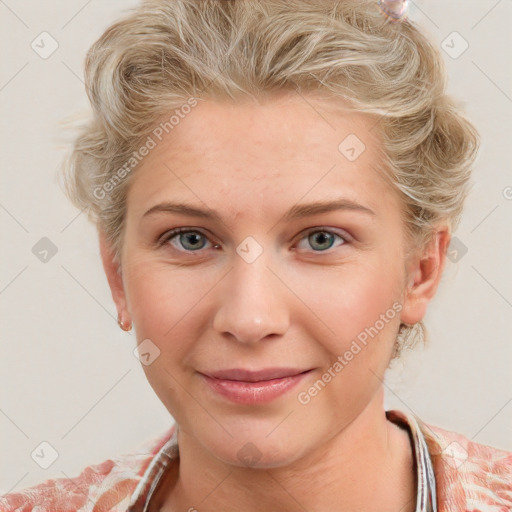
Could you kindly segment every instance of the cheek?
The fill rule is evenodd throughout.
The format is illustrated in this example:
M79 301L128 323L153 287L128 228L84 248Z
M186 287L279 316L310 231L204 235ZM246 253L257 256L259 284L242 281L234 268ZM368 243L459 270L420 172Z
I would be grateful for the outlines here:
M186 281L182 278L183 272L149 260L147 261L139 261L127 266L125 282L125 289L130 310L135 322L139 326L159 326L163 329L169 329L187 297ZM161 323L166 322L166 327Z
M199 334L204 325L208 324L208 300L207 293L212 286L207 279L198 279L196 272L151 262L141 262L128 270L125 289L129 300L129 307L136 330L139 344L142 340L149 338L159 347L163 356L171 355L174 361L182 359L194 340L199 338ZM166 361L173 366L172 361Z
M339 354L346 350L352 341L376 324L380 336L387 336L388 331L392 331L399 320L397 309L400 309L399 281L400 277L397 264L386 265L378 261L374 263L348 265L337 271L327 268L313 280L305 280L304 286L308 286L309 290L303 289L300 293L308 299L304 301L310 311L307 316L310 320L310 328L315 330L315 338L332 340L326 348L329 352ZM382 314L385 321L380 320Z
M135 326L138 345L148 339L159 349L158 357L148 365L140 364L150 385L168 410L179 411L184 407L183 400L187 398L183 393L183 388L189 386L183 371L192 347L200 337L201 321L205 321L206 313L204 309L205 305L200 299L206 292L202 285L191 286L191 283L199 283L190 272L147 262L141 262L137 265L132 265L127 273L126 290L129 299L130 310Z
M331 281L326 289L330 298L317 306L322 309L319 315L325 324L313 319L310 330L316 339L322 340L323 348L327 351L326 363L316 388L320 389L324 399L315 400L314 405L318 412L318 417L334 415L341 421L346 421L346 414L356 416L381 385L384 372L388 365L399 324L401 306L395 280L391 272L382 273L380 267L376 266L372 269L367 267L359 272L355 267L345 280ZM316 389L311 389L311 393L317 393ZM304 390L307 396L309 390Z
M147 271L146 268L143 272L135 269L130 272L126 281L126 289L128 300L129 309L137 329L137 333L147 337L154 337L161 338L166 331L172 326L172 322L175 312L173 305L180 302L176 300L176 290L169 287L158 276L155 272Z

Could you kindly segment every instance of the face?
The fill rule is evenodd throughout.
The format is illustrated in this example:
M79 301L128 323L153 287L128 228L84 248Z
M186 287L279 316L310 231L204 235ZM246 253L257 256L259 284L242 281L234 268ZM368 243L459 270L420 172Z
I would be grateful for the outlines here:
M375 122L356 114L330 110L324 102L289 95L261 103L201 102L144 158L129 187L120 280L107 270L118 308L125 308L133 320L138 342L161 352L151 364L142 366L152 387L183 431L194 437L203 448L222 461L242 466L248 457L255 466L268 467L288 464L341 431L361 413L375 397L391 355L400 322L413 323L423 317L424 309L404 294L408 278L400 203L378 172L378 141L370 130ZM264 373L228 372L233 369Z

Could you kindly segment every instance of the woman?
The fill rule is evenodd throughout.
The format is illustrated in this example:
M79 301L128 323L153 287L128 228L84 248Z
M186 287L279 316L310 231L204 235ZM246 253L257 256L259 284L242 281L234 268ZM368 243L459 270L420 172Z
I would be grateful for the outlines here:
M107 30L88 52L85 81L94 114L79 136L65 168L66 190L76 206L86 209L98 228L101 257L123 330L136 330L139 356L150 385L176 421L166 433L135 451L86 469L74 480L58 479L0 499L0 510L259 511L399 511L510 510L512 506L512 454L427 424L409 412L383 409L383 376L392 359L425 335L422 320L442 277L447 247L462 214L479 134L445 92L445 73L439 52L404 15L402 2L347 1L265 0L236 1L150 0Z

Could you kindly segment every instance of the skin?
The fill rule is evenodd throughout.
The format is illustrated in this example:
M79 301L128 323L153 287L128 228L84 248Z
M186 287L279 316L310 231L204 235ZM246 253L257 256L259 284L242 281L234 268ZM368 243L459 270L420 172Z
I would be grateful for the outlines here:
M160 356L144 369L149 382L179 426L180 469L167 478L157 500L162 510L235 511L415 511L416 483L408 433L386 419L383 403L383 380L400 324L421 321L441 279L449 236L448 227L440 226L432 244L421 252L407 252L400 202L375 168L379 158L375 120L355 113L345 113L310 95L306 101L296 93L277 95L261 103L220 101L201 102L142 161L129 188L120 275L101 229L99 233L102 260L118 311L134 323L138 343L148 338L160 349ZM254 406L235 404L215 394L204 384L197 372L230 368L262 369L275 365L315 369L301 385L269 403ZM402 308L368 343L308 404L300 404L296 396L314 384L361 332L390 310L396 301ZM340 210L284 221L284 214L294 205L344 196L374 210L375 216L352 210ZM162 201L179 201L218 211L220 218L207 219L166 212L143 217L145 212ZM348 134L356 134L367 147L355 161L349 161L337 148ZM256 260L248 264L235 250L250 235L264 250ZM156 242L161 235L179 226L204 234L197 239L178 235L158 248ZM250 441L257 449L260 458L249 468L237 454ZM310 229L350 237L327 240L308 236Z

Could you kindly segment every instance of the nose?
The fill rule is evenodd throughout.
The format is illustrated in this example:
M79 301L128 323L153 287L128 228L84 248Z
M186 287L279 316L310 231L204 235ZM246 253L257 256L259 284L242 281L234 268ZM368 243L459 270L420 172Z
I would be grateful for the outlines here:
M230 337L241 343L252 344L274 335L281 336L285 334L289 325L289 313L286 300L286 287L277 275L275 270L269 268L265 252L255 261L249 264L237 255L234 260L234 266L223 281L223 285L218 292L218 308L214 316L213 328L224 337Z

